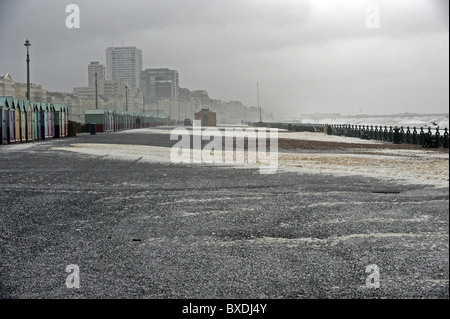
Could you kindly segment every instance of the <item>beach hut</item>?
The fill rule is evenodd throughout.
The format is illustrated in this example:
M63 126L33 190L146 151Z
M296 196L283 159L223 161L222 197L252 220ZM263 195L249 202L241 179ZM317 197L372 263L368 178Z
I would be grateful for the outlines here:
M127 118L125 112L121 112L120 114L121 130L126 130L127 124Z
M61 123L62 127L61 136L63 137L67 136L68 126L67 113L67 106L65 105L62 106L61 119Z
M36 102L32 102L31 104L33 111L33 119L32 117L33 125L32 132L33 140L39 140L39 136L40 126L39 122L40 116L40 112L39 107L40 109L40 104Z
M123 128L121 128L122 124L121 113L120 111L116 111L116 130L119 131Z
M130 113L130 129L135 129L136 127L136 114L134 113Z
M111 130L111 112L113 111L109 110L105 110L105 126L104 131L106 132L110 132Z
M122 126L122 130L127 130L128 121L127 120L127 114L124 112L123 111L121 115L122 121L121 119Z
M65 129L65 108L64 104L60 104L59 107L58 118L59 116L58 121L60 126L59 129L60 133L60 137L64 137L65 135L66 130Z
M114 130L114 112L113 110L109 110L108 113L109 126L108 130L111 132L115 131Z
M45 102L41 102L41 106L43 110L43 119L44 135L44 139L48 138L49 131L48 130L49 126L48 125L48 104Z
M38 136L38 140L42 140L45 139L45 107L44 103L38 102L37 105L38 114L37 118L38 122L37 128Z
M128 119L127 114L126 112L122 112L121 116L122 118L122 130L127 130L128 124Z
M117 131L117 113L114 109L114 111L112 111L112 117L113 125L112 129L113 131Z
M14 143L16 142L15 135L15 105L14 101L12 97L8 97L7 100L7 102L9 106L9 143Z
M53 137L52 130L52 107L53 107L52 103L47 103L47 122L48 132L47 136L48 138L52 138Z
M13 101L14 105L14 120L15 138L15 142L19 142L21 141L20 122L20 110L19 101L18 99L14 99Z
M118 131L119 131L123 130L123 126L124 122L123 112L119 111L117 111L117 121Z
M134 114L134 128L139 128L140 124L140 114Z
M25 107L26 119L26 141L32 141L33 139L32 134L32 130L33 124L32 119L33 115L32 108L30 101L26 100L24 102Z
M56 134L55 129L55 108L53 103L51 103L51 122L50 120L51 136L54 137L55 137Z
M25 117L26 117L25 113L25 101L23 100L19 100L18 99L17 104L19 107L19 139L23 144L26 140L25 135L26 124Z
M9 105L6 97L0 97L0 119L1 131L0 129L1 143L4 144L8 144L9 126Z
M65 117L66 131L67 132L68 132L69 118L69 109L68 105L66 105L64 106L65 110L65 115L66 113Z
M15 109L12 97L7 97L6 100L6 112L5 116L7 124L6 126L7 128L6 136L7 138L7 143L15 143Z
M0 97L0 140L2 143L3 145L3 105L4 101L2 104L2 98L4 97Z
M116 111L112 111L112 131L117 131L116 117L117 115L116 116Z
M53 105L54 109L53 119L54 127L54 137L58 138L62 137L62 114L64 105L60 104L55 104Z
M26 135L26 128L27 124L26 119L26 111L25 100L19 100L17 101L19 112L19 138L20 142L24 143L27 140Z
M136 122L136 128L143 128L145 124L144 125L146 115L142 113L138 116L139 121Z

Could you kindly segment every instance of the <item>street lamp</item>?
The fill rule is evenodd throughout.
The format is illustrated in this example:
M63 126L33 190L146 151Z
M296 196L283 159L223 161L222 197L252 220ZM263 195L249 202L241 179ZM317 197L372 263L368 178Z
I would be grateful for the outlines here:
M27 39L25 42L24 46L27 48L27 60L26 58L27 66L27 91L26 96L27 94L27 100L30 100L30 73L29 64L30 60L29 55L29 48L31 45L30 41Z
M257 82L257 104L259 109L260 117L260 123L262 123L262 109L259 103L259 85Z
M98 108L98 93L97 89L98 91L97 84L97 71L95 74L95 105L97 110Z
M125 85L126 93L126 110L128 113L128 87L129 86Z

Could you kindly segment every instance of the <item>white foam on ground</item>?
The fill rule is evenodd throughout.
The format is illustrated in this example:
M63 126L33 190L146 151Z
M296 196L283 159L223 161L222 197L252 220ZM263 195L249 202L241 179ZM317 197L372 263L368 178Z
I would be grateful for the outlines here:
M278 153L278 171L284 171L319 174L331 174L337 176L359 175L410 184L422 184L443 187L449 186L449 154L415 150L379 150L380 154L328 153ZM80 153L92 156L102 157L102 159L114 159L145 162L172 163L170 156L171 148L165 147L134 145L112 144L88 144L79 143L66 147L55 147L54 149ZM217 165L238 168L260 168L260 163L250 164L246 163L240 164L230 164L218 163ZM191 159L194 152L200 152L200 150L191 150ZM216 165L202 163L193 165ZM249 152L245 152L245 159ZM372 152L374 150L366 150Z
M269 245L272 244L282 244L288 247L295 247L307 245L311 245L323 248L324 245L329 246L334 246L350 241L357 243L363 241L371 241L376 242L380 239L393 239L397 238L403 241L409 238L416 239L433 240L439 242L448 241L448 234L414 233L360 233L341 236L333 236L325 238L304 237L298 238L286 238L263 236L265 237L257 237L251 236L247 239L224 241L218 241L217 238L206 236L186 236L183 241L178 237L173 238L165 237L154 237L146 240L141 244L146 245L153 245L163 243L171 243L180 246L204 245L225 246L231 246L243 244Z
M418 184L431 185L439 187L449 187L449 154L433 153L423 151L421 154L415 153L412 157L401 153L396 156L358 154L319 154L279 153L279 163L282 163L279 168L288 171L298 171L307 173L328 174L330 173L336 176L341 176L358 175L382 179L388 181L395 181L408 184Z
M31 143L21 143L4 145L0 146L0 151L19 151L31 148L37 144L35 143L29 142Z

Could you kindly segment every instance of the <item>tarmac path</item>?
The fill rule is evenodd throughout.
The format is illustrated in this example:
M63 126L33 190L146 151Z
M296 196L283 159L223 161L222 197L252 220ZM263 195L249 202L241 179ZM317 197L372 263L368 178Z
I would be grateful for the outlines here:
M62 150L76 143L126 144L168 147L174 144L163 134L128 134L124 132L45 141L29 144L0 146L0 298L279 298L286 299L309 298L449 298L449 188L398 182L360 175L338 176L333 174L281 171L271 175L263 175L255 168L163 163L96 156ZM80 271L80 289L66 288L66 266L76 264ZM379 288L365 284L370 274L365 268L375 264L379 272Z

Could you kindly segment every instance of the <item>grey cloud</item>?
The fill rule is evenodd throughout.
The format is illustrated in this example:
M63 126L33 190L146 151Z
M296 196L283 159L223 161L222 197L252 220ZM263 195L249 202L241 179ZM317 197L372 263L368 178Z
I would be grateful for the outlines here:
M430 110L444 112L448 106L448 3L440 0L395 1L385 0L346 0L295 1L245 0L234 1L208 0L112 1L0 0L0 37L5 45L0 46L0 73L10 72L17 81L25 81L24 40L30 38L32 45L32 81L41 84L47 89L70 91L73 87L87 85L87 63L96 60L104 63L106 46L126 44L142 48L144 55L144 67L168 67L179 70L181 85L193 89L206 88L212 97L227 100L240 100L248 105L255 105L255 84L259 81L261 89L261 102L265 107L295 113L317 111L350 113L360 109L369 112L373 110L394 111L393 106L399 109L419 110L426 105ZM65 6L70 3L78 4L81 11L81 29L65 29ZM366 7L373 2L379 5L381 26L378 30L365 28Z

